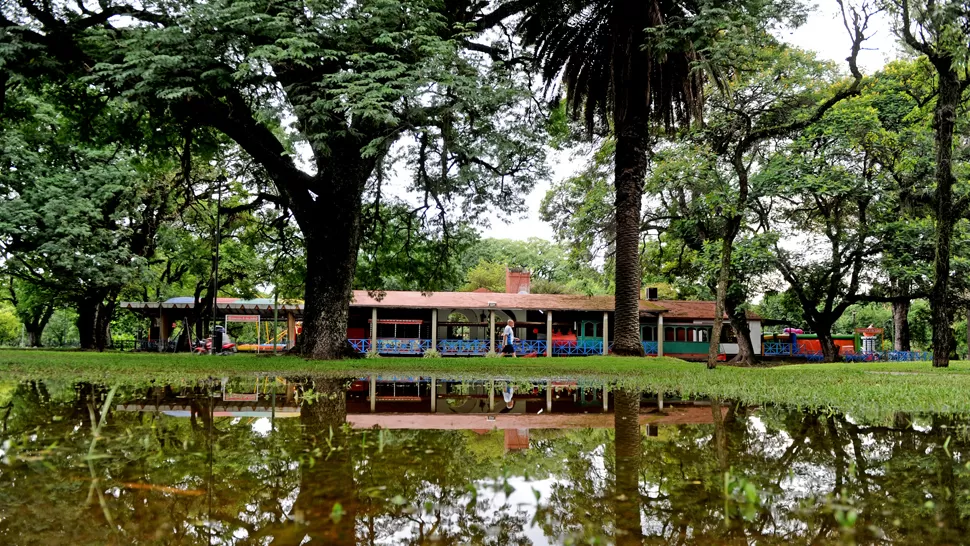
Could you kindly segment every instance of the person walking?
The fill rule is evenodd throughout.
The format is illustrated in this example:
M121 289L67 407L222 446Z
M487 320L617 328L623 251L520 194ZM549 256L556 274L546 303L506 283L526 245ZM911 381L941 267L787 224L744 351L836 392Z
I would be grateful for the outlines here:
M510 319L504 329L502 337L503 341L503 347L501 351L503 355L511 355L512 357L516 357L514 345L513 344L516 339L514 336L514 321Z

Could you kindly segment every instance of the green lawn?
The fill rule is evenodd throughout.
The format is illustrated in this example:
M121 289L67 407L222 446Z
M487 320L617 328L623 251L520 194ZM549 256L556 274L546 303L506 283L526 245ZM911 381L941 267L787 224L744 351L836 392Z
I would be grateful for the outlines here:
M135 353L89 353L56 351L0 350L0 379L19 380L30 378L57 380L84 380L110 383L189 382L208 377L269 375L288 376L320 374L362 377L374 372L385 377L422 375L458 379L508 378L514 380L570 379L630 387L685 396L714 396L750 404L777 403L816 408L830 408L872 416L887 416L896 411L970 414L970 362L956 362L946 369L933 369L929 363L861 363L789 365L770 368L738 368L722 366L710 372L702 363L692 363L670 358L577 357L548 359L422 358L386 358L343 361L307 361L294 357L239 355L224 357Z

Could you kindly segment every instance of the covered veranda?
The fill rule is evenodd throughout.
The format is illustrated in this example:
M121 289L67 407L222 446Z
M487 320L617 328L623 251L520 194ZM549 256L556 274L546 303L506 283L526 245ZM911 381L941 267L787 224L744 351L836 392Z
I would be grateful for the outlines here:
M487 292L447 292L429 293L394 291L374 294L356 290L350 308L347 333L350 345L361 354L374 350L383 355L420 355L433 348L444 356L480 356L499 349L501 330L508 319L515 321L516 352L521 355L556 356L608 354L612 346L613 296L601 296L491 293ZM287 327L287 346L292 347L297 336L297 324L303 320L303 304L274 304L265 300L242 300L220 299L216 306L216 320L235 315L258 315L265 321L278 320ZM157 323L159 340L166 343L172 334L172 324L194 314L195 304L174 299L166 302L121 302L120 307L153 319ZM641 323L662 332L664 307L655 301L640 300ZM646 354L663 355L663 336L642 341Z

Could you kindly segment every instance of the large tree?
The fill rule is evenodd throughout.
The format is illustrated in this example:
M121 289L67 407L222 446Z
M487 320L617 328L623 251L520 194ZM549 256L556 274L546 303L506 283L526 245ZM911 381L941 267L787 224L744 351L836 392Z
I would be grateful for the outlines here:
M583 117L590 133L599 121L615 137L615 320L613 353L621 355L644 355L639 333L639 303L641 276L639 255L641 203L651 141L651 124L658 123L667 129L696 117L702 101L702 77L692 66L700 57L693 45L692 26L704 3L690 1L634 0L561 2L556 0L546 0L528 5L520 29L525 41L537 45L537 60L545 80L552 85L561 78L571 112ZM672 35L680 36L676 44L666 41Z
M970 79L967 66L970 61L970 5L961 0L934 1L887 0L896 15L895 24L896 32L908 47L927 58L937 74L937 86L934 110L935 152L935 250L933 281L930 300L933 318L933 367L948 367L952 342L951 321L952 310L951 277L951 245L954 227L967 208L968 197L954 193L956 182L953 163L954 134L957 124L957 112Z
M381 203L404 185L410 197L414 217L423 220L437 219L448 240L456 209L469 219L516 208L535 179L544 175L543 155L526 82L512 72L517 55L513 44L474 42L474 38L503 21L508 11L485 12L489 6L479 2L368 0L356 3L341 0L159 3L137 9L122 3L102 2L97 13L70 3L39 3L23 0L3 13L10 63L29 73L30 60L42 54L62 62L52 70L83 69L93 85L138 104L163 109L174 116L222 131L248 153L276 185L277 194L261 196L289 208L302 232L306 252L305 311L302 353L313 358L336 358L346 353L346 323L360 245L364 203ZM394 185L389 182L394 157L404 157L411 180Z

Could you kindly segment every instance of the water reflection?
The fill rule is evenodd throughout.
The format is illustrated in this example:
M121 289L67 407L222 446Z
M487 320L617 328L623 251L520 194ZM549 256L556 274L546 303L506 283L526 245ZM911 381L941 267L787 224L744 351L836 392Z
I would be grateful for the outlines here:
M43 382L1 383L0 544L443 544L846 543L893 542L955 544L963 542L970 513L967 420L944 416L897 415L890 423L864 423L840 414L820 414L774 408L748 409L724 401L668 403L660 412L654 394L571 382L518 384L484 381L449 382L438 379L387 381L313 377L218 380L191 386L119 386Z

